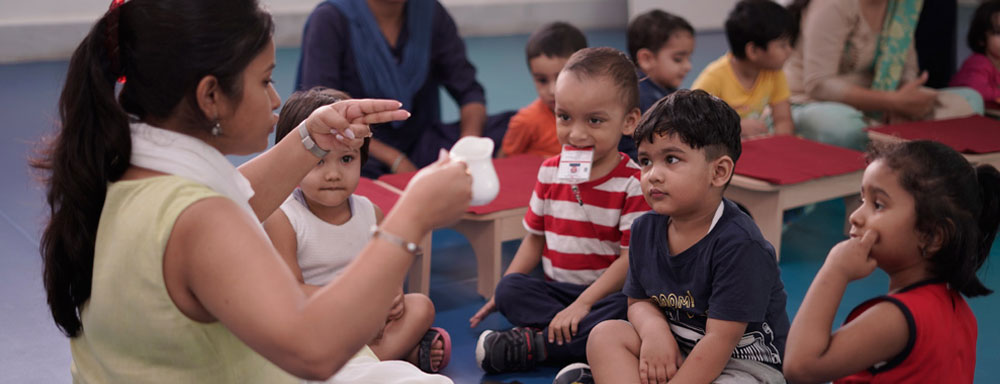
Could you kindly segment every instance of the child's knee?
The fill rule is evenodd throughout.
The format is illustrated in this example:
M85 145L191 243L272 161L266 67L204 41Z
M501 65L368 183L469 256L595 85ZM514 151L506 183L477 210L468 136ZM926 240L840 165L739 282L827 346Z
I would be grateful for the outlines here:
M833 102L819 102L800 107L795 114L795 122L796 128L804 137L833 145L861 150L863 150L867 142L867 135L864 130L867 124L861 111L845 104Z
M525 274L517 273L513 273L505 276L499 281L494 292L494 300L499 308L505 306L501 303L509 303L518 301L526 285L530 284L531 277Z
M412 293L404 295L405 309L405 313L424 323L429 327L433 323L436 312L433 303L428 296L417 293Z
M614 346L621 345L627 347L631 344L639 342L638 336L634 328L629 322L622 320L607 320L596 325L589 334L587 346L588 356L595 353L617 348Z

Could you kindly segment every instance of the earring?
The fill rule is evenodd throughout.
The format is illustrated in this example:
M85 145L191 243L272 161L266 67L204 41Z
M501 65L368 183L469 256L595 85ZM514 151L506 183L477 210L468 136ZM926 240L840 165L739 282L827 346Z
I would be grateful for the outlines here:
M211 135L216 137L221 135L222 133L222 129L220 124L217 120L214 125L211 129Z

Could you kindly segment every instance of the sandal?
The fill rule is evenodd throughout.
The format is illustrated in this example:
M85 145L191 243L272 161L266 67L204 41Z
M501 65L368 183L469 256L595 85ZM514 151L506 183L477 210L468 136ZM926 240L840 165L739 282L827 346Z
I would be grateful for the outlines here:
M447 366L450 361L451 349L451 342L449 333L441 327L431 327L425 334L419 342L418 357L418 367L423 371L429 373L438 373ZM443 357L437 369L433 369L431 365L430 353L434 343L441 339L443 346Z

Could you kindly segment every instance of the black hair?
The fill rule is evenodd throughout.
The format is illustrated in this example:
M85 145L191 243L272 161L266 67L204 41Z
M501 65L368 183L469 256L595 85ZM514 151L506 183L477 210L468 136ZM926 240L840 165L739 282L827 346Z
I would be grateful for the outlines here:
M993 24L993 19L994 15L1000 12L1000 1L994 0L988 0L981 3L974 12L966 39L968 47L974 52L985 55L986 39L987 34L995 34L1000 32L999 26Z
M554 22L546 25L535 31L529 38L525 48L526 59L530 62L530 60L543 55L550 57L568 58L574 53L579 50L587 47L587 41L585 35L578 29L569 23L563 22Z
M804 14L811 0L793 0L786 8L792 16L793 28L790 38L790 45L794 47L801 36L801 22L802 24Z
M702 90L678 90L654 103L642 117L633 135L634 141L638 144L645 141L652 144L655 136L676 135L684 143L695 149L705 148L706 159L713 160L727 154L735 163L741 156L740 117L728 104Z
M613 48L605 47L583 48L572 55L561 72L593 78L601 76L607 76L617 86L625 107L626 112L638 108L639 93L638 88L638 79L633 64L624 53Z
M969 298L992 293L977 277L976 273L988 256L1000 222L1000 174L995 167L984 164L973 166L961 154L941 143L930 141L913 141L872 147L867 156L870 162L881 160L898 175L900 185L915 198L916 229L927 241L941 235L940 249L931 256L931 274L946 281L950 286Z
M677 32L687 32L694 35L694 29L684 18L661 10L652 10L635 17L627 26L627 42L628 52L633 62L638 63L638 50L645 48L656 54Z
M60 128L57 135L44 141L45 148L31 164L44 172L50 216L39 245L44 264L43 279L49 306L56 324L67 336L76 337L82 329L80 311L90 296L96 236L108 183L118 181L128 168L132 149L128 114L146 122L176 117L192 131L209 131L213 124L197 105L195 94L198 83L208 75L217 78L222 94L241 101L243 70L271 41L274 21L254 0L224 0L208 2L197 0L131 0L110 10L97 21L72 55L59 103ZM121 77L126 78L116 99L116 81Z
M347 93L334 89L319 86L303 91L296 91L287 99L281 109L275 132L275 145L296 128L317 108L351 98ZM370 142L370 138L366 137L360 149L360 162L362 166L367 162Z
M746 46L749 42L755 46L766 50L769 42L783 38L791 38L797 29L792 14L782 6L770 0L740 0L730 12L725 23L725 31L732 55L739 59L746 59Z

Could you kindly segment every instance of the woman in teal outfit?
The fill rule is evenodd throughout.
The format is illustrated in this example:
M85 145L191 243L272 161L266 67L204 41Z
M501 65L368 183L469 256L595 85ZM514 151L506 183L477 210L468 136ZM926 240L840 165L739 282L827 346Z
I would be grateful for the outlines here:
M972 89L958 88L935 90L923 86L928 74L918 72L913 37L923 0L797 0L789 7L802 18L795 51L784 67L792 95L793 117L798 131L806 138L855 149L863 149L867 142L865 127L874 124L918 120L939 119L983 113L982 99Z

